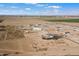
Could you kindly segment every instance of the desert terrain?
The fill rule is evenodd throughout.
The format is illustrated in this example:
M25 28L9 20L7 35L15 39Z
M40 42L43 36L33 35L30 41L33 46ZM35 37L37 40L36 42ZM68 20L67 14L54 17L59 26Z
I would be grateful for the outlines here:
M0 20L1 18L2 22L0 22L0 55L3 56L79 56L79 23L72 22L74 23L68 22L53 22L47 21L46 22L47 18L39 17L31 17L27 16L29 17L17 16L18 17L14 16L0 16ZM43 40L42 35L46 35L48 33L55 35L56 33L56 37L51 39L44 39ZM62 19L64 18L59 18ZM59 19L58 17L57 19ZM49 18L50 20L50 17Z

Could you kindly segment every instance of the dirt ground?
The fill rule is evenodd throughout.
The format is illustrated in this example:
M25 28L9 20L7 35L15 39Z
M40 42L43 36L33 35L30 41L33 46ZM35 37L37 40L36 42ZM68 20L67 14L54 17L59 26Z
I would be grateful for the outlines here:
M52 33L64 35L65 32L71 32L65 37L60 38L57 40L52 40L54 39L50 40L46 40L42 39L41 35L42 31L35 32L31 33L24 33L25 38L10 40L1 40L0 43L0 55L7 55L11 56L9 55L16 56L79 56L79 27L79 23L63 23L65 22L59 23L60 22L55 23L54 21L54 23L43 21L45 20L41 20L37 18L28 18L30 17L26 18L18 18L20 17L16 18L17 17L10 18L10 17L8 18L1 23L0 24L1 25L15 25L13 26L17 25L21 25L36 24L46 24L48 27L47 31L50 33ZM76 28L77 26L78 30L75 30L75 26Z

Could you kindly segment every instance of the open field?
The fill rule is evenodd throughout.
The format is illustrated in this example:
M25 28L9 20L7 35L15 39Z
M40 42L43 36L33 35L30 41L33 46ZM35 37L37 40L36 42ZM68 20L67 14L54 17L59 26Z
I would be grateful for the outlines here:
M78 24L79 20L77 19L67 19L63 17L41 17L37 16L39 17L27 16L28 17L24 16L0 16L0 19L3 20L0 24L1 28L0 26L0 55L3 56L1 55L5 56L10 55L15 56L17 55L18 56L20 55L25 56L23 55L28 56L28 55L32 56L30 55L35 56L56 56L60 55L65 56L71 56L69 55L74 56L72 55L77 56L79 56L79 22ZM56 40L52 39L47 40L46 38L46 40L42 38L42 35L48 34L46 33L56 34L62 36L61 38L57 38ZM61 20L63 21L60 21Z
M79 23L79 19L65 19L61 20L48 20L46 21L55 22L70 22L74 23L76 23L74 22Z

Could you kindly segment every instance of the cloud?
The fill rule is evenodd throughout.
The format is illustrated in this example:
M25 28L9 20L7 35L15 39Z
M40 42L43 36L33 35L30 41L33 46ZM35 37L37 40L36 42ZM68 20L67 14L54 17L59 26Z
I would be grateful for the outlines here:
M32 4L40 7L45 6L43 4L37 3L30 3Z
M60 14L61 10L57 9L52 9L54 10L46 10L38 11L37 15L38 14L39 15L56 15Z
M41 7L45 5L41 4L37 4L37 6L40 6Z
M10 7L13 8L17 8L19 7L13 6Z
M11 10L3 10L3 12L9 12Z
M30 3L33 4L39 4L37 3Z
M20 10L16 9L2 9L4 10L0 10L0 15L26 15L27 13L25 10L19 9Z
M25 10L31 10L31 8L25 8Z
M57 8L55 9L59 8L63 8L60 6L48 6L48 8Z

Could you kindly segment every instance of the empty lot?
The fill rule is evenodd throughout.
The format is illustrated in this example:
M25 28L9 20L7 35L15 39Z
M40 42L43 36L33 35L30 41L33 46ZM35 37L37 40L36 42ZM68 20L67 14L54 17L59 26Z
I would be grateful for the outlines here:
M4 38L2 38L0 42L0 52L1 54L16 55L50 55L48 56L53 55L62 55L66 56L71 55L79 55L79 43L78 45L79 39L79 33L78 29L79 27L79 23L75 23L59 22L49 22L45 20L41 20L45 18L35 17L12 17L12 16L10 17L8 16L3 18L6 19L1 23L0 24L1 25L8 26L6 25L13 26L18 26L16 25L20 26L25 25L25 26L29 24L38 24L45 25L47 26L47 30L49 33L64 34L66 32L70 32L70 34L66 37L61 38L57 40L52 40L54 39L50 40L46 40L42 39L41 34L42 33L44 32L42 31L27 33L24 32L20 33L24 35L25 36L21 38L17 37L19 35L15 35L14 30L10 31L11 34L12 31L12 35L10 34L9 34L7 35L6 32L3 33L1 30L0 33L2 36L0 36L0 37L4 36L5 38L5 33L7 36L6 38L8 40L4 40ZM8 38L9 37L11 38Z

